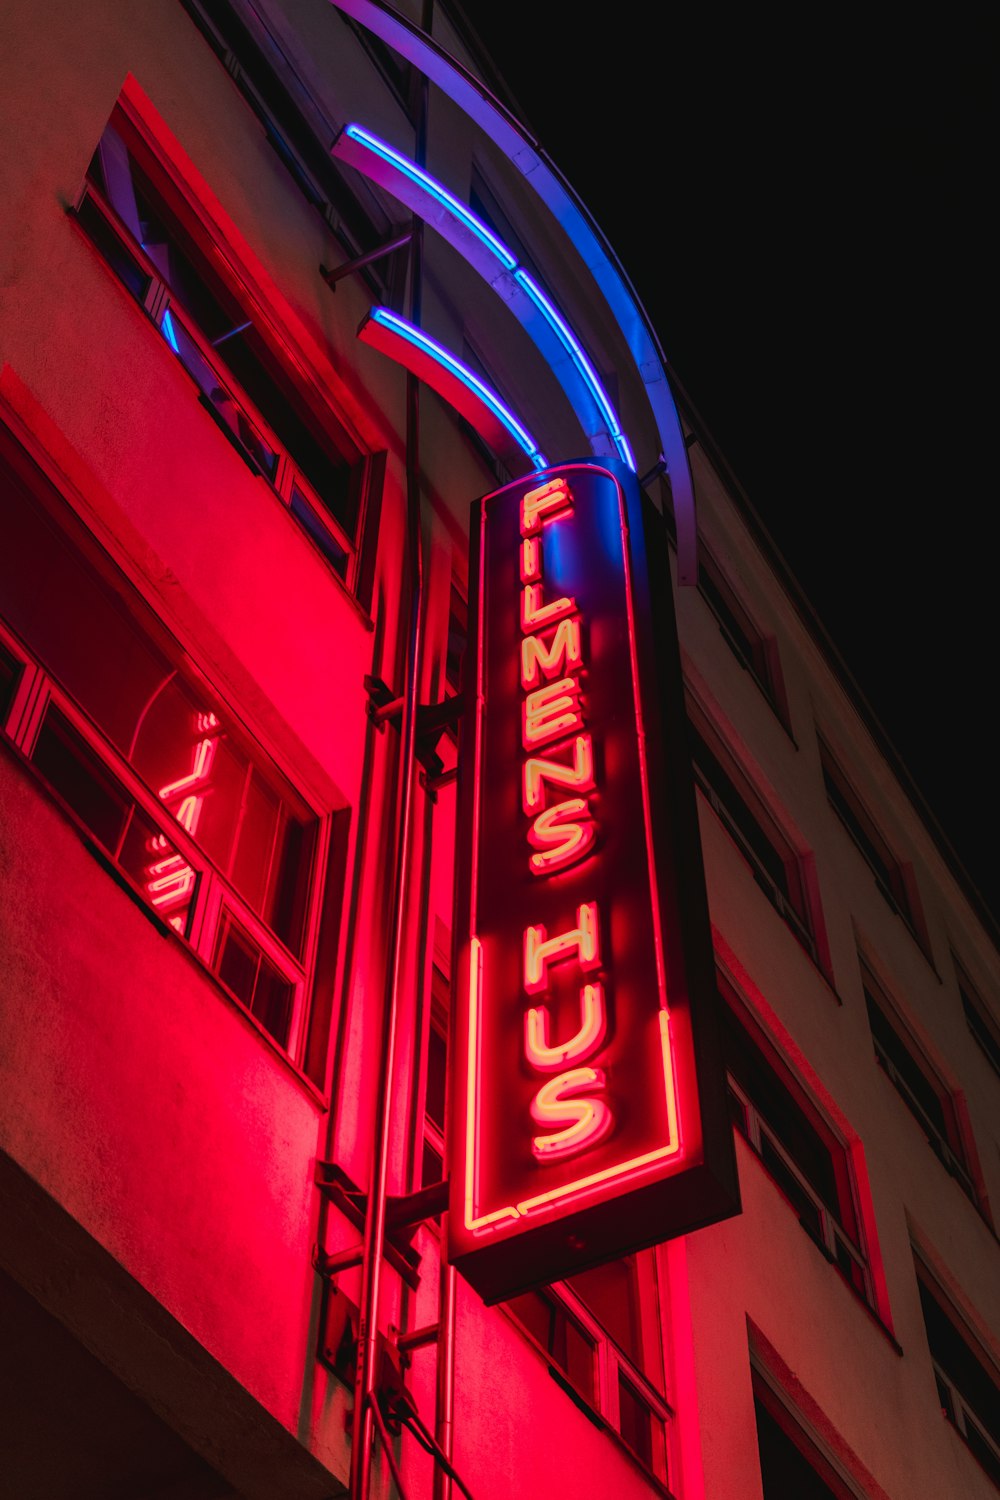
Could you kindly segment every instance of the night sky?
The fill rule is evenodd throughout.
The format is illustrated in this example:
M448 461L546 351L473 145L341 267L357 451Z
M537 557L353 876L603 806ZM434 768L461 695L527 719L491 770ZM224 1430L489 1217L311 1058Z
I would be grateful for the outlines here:
M1000 883L992 853L997 823L995 565L996 462L987 447L994 272L987 273L988 227L996 179L987 106L996 53L985 20L940 13L900 13L901 29L860 11L804 9L776 20L753 10L692 16L666 6L650 31L639 31L636 7L621 7L622 29L580 7L469 2L464 8L518 103L520 115L593 213L639 292L668 357L992 912L1000 914Z

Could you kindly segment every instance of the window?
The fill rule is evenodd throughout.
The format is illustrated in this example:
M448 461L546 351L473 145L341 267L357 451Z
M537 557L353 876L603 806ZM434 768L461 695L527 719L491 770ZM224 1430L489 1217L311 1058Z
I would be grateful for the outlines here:
M664 1378L653 1252L641 1252L579 1274L566 1281L513 1298L505 1306L549 1359L553 1374L578 1403L599 1414L644 1468L664 1486L668 1483L668 1433L671 1410L663 1395Z
M902 918L922 947L926 949L926 940L922 930L918 930L914 908L902 867L894 856L858 797L833 759L827 747L820 740L820 755L825 789L829 803L874 875L877 885L885 900Z
M738 771L721 749L712 749L695 726L689 725L695 783L722 822L750 869L756 882L811 957L816 960L816 948L799 860L791 846L755 799Z
M1000 1486L1000 1390L996 1372L940 1289L919 1263L917 1269L921 1307L942 1412L966 1443L994 1483Z
M859 1296L875 1310L874 1286L863 1247L856 1207L851 1169L846 1149L801 1090L789 1078L761 1039L756 1041L734 1011L745 1009L720 975L720 988L727 1003L722 1007L723 1035L731 1116L735 1126L768 1171L797 1214L801 1225Z
M355 177L350 185L325 146L334 136L335 126L323 118L318 105L297 75L292 75L293 86L313 120L312 124L277 70L273 59L281 53L276 44L270 58L236 15L230 0L182 0L182 4L262 125L267 141L307 201L316 208L353 257L377 248L391 236L391 223L380 211L367 184ZM391 300L385 274L399 260L371 262L360 273L380 300ZM282 58L286 78L291 71L287 58ZM259 28L267 23L258 17Z
M0 548L0 696L3 731L140 900L183 939L274 1040L295 1057L302 1055L309 977L318 921L318 871L326 835L325 826L247 737L148 610L123 582L91 567L73 540L33 498L38 482L22 459L21 473L4 471L0 506L5 547Z
M978 1197L969 1170L952 1099L948 1089L907 1030L871 970L862 962L863 987L876 1060L920 1126L935 1153L977 1207Z
M844 1500L855 1500L859 1492L845 1478L842 1470L807 1432L777 1393L769 1380L755 1366L753 1373L754 1406L763 1494L763 1500Z
M787 712L781 691L780 676L774 644L765 639L743 607L718 565L703 544L699 541L699 590L718 622L722 635L739 662L748 671L783 723L787 723Z
M90 165L77 214L78 222L119 280L142 307L193 382L202 406L253 473L266 481L340 578L353 585L357 574L355 547L370 477L360 455L343 433L337 432L330 412L298 386L251 307L242 300L223 270L224 257L216 253L180 193L157 164L123 107L118 107L106 128Z
M976 991L959 963L955 960L959 991L964 1015L968 1027L996 1073L1000 1076L1000 1030L990 1014L986 1005Z

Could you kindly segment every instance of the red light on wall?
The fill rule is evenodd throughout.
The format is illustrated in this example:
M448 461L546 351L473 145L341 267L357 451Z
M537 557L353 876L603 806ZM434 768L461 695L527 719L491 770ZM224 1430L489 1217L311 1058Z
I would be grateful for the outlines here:
M473 511L473 672L462 754L456 974L462 975L453 1058L450 1257L488 1300L495 1300L738 1211L738 1198L722 1068L715 1035L715 986L663 525L624 465L586 460L517 482L483 499Z

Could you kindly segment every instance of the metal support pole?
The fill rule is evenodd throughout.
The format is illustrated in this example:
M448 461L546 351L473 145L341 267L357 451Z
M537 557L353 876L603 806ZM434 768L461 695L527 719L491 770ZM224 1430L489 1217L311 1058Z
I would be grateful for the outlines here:
M398 811L399 819L391 902L392 924L382 1022L365 1235L350 1481L350 1500L369 1500L375 1427L384 1428L377 1408L378 1318L386 1226L388 1173L397 1022L404 965L415 770L416 725L422 654L421 612L423 575L420 482L420 400L418 379L408 373L406 387L406 545L410 571L409 615L400 748ZM410 317L420 327L423 266L423 227L415 215L410 243ZM425 161L427 85L423 79L417 138L417 161ZM387 1458L399 1485L394 1458L387 1446Z
M407 232L372 250L351 259L334 268L320 266L320 274L331 290L335 290L337 282L363 268L408 245L411 241L412 231Z
M439 1311L436 1377L435 1439L441 1452L450 1465L453 1457L455 1335L455 1314L457 1274L453 1266L443 1263L440 1269ZM453 1491L451 1475L445 1470L436 1465L433 1482L433 1500L451 1500Z

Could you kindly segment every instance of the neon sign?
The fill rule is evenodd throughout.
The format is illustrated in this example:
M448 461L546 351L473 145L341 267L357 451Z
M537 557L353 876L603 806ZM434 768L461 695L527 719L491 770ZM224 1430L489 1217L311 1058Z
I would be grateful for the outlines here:
M624 463L587 459L523 479L487 497L474 509L472 590L474 682L466 681L467 717L462 747L457 973L462 998L453 1053L450 1257L487 1300L495 1300L737 1211L738 1201L722 1069L715 1039L715 990L705 894L685 733L665 533Z
M151 904L159 910L169 925L182 934L187 930L188 910L196 881L195 871L163 833L157 833L147 839L147 851L156 857L145 868L145 889ZM196 834L218 743L219 720L213 712L199 712L195 717L195 730L203 736L194 745L191 770L158 790L158 796L170 809L176 819L193 838Z

